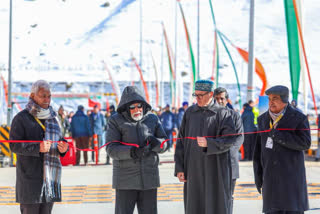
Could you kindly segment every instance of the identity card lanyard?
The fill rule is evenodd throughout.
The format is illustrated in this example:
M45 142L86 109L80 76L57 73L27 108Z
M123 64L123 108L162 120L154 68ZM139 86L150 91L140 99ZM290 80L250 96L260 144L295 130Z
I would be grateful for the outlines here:
M280 114L272 124L271 119L269 124L270 128L271 129L280 121L284 114L284 112ZM273 140L270 136L269 138L268 136L266 144L266 148L271 149L273 148Z
M45 133L46 129L46 128L42 123L37 117L34 117L35 119L44 131Z
M272 124L271 119L269 124L270 128L271 129L279 122L282 117L283 117L284 113L282 113L282 114L278 116L274 122Z

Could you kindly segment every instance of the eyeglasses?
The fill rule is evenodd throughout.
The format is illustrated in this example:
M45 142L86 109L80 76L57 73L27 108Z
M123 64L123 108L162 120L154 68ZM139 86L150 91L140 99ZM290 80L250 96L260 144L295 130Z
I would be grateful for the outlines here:
M130 105L129 108L130 110L134 110L136 108L142 108L142 103L137 104L139 105Z
M204 96L210 93L211 92L207 92L203 94L199 94L193 93L192 96L198 98L203 98L203 96Z

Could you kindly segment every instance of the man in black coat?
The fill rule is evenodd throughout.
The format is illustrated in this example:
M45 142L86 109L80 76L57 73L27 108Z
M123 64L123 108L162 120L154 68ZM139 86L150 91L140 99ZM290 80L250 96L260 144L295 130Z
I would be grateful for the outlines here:
M120 102L117 109L117 113L111 116L108 122L107 138L105 142L112 142L107 147L107 152L113 160L113 188L116 189L116 197L115 214L132 214L137 203L138 214L157 214L157 189L160 185L159 171L158 167L159 161L158 153L163 153L167 146L166 142L161 149L161 144L167 137L157 116L150 111L151 107L146 101L141 91L136 86L128 86L123 91Z
M11 151L17 154L16 177L16 200L20 205L21 214L50 214L54 203L61 201L61 165L59 157L64 156L68 149L68 144L61 141L62 133L54 111L50 105L51 97L50 86L45 80L37 80L32 86L29 101L25 109L18 113L13 119L10 132L10 140L24 140L32 142L20 143L10 143ZM42 141L41 143L32 141L37 141Z
M244 138L243 134L240 134L235 138L233 146L230 149L231 164L232 170L232 189L231 187L232 195L232 203L231 214L233 211L233 196L236 183L236 179L240 178L239 177L239 150L244 140ZM235 129L237 133L243 133L243 126L241 118L238 112L235 111L227 106L229 95L226 89L221 87L219 87L214 90L214 98L217 103L222 106L228 108L231 113L235 126Z
M198 80L195 84L195 91L193 95L197 100L197 104L193 105L187 109L184 115L179 132L179 137L175 152L175 174L180 182L184 182L184 196L185 214L192 214L199 213L204 214L210 214L214 213L221 214L230 214L232 209L232 193L231 189L232 183L232 173L230 149L234 144L236 136L236 132L231 111L215 103L213 97L213 82L209 80Z
M259 131L271 130L268 132L260 132L258 135L254 153L254 157L253 161L254 165L255 183L259 192L262 190L263 202L263 212L270 214L300 214L309 209L304 157L304 151L310 147L311 141L308 118L305 115L291 106L288 102L289 91L287 87L279 85L270 88L266 92L269 98L269 110L263 114L258 119L258 127Z

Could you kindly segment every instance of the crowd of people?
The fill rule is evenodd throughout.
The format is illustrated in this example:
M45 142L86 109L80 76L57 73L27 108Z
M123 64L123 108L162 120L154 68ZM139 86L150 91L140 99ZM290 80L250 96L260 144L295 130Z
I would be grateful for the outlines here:
M181 108L176 110L167 105L162 109L153 110L141 91L136 86L128 86L124 89L118 106L103 114L97 106L85 113L84 107L79 105L75 114L67 115L62 106L55 112L50 105L51 97L50 85L45 80L37 80L32 86L29 101L25 109L17 114L13 119L10 134L10 140L27 141L22 143L10 143L11 150L17 154L16 198L22 214L50 214L54 203L61 201L61 165L59 157L67 154L69 145L62 138L69 135L74 139L77 148L93 148L93 135L97 136L100 146L107 142L106 151L106 165L112 160L113 173L112 186L115 190L115 214L132 214L136 205L139 214L157 214L157 189L160 185L159 168L159 155L172 149L173 144L172 133L177 133L176 147L174 151L175 168L174 174L180 182L184 183L183 193L185 213L190 214L198 213L207 214L217 213L222 214L233 214L233 197L236 181L239 177L239 149L243 143L245 150L245 160L252 160L257 191L263 195L263 212L270 214L300 214L309 209L304 157L304 151L310 147L311 141L308 117L288 102L289 90L284 86L274 86L265 91L269 99L269 109L258 117L257 109L251 101L245 104L242 115L235 111L228 102L229 96L227 90L221 87L214 89L214 83L209 80L196 80L193 96L197 102L189 107L186 101ZM84 163L88 164L88 154L84 151ZM80 153L76 154L76 164L80 164ZM94 161L95 155L90 158Z

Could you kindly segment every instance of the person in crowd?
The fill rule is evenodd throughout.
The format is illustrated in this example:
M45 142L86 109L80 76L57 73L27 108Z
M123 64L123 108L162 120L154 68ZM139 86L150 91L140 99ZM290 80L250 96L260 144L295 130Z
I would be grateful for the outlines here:
M255 102L253 100L249 100L248 103L250 106L254 115L254 125L257 126L257 119L259 115L259 110L256 106L255 108Z
M186 101L182 103L182 107L180 108L179 108L176 121L177 124L176 125L178 130L180 128L183 117L183 116L185 112L188 107L188 102Z
M172 107L171 110L171 111L175 116L177 113L177 108L176 107Z
M255 133L257 130L257 128L254 123L254 114L252 110L252 107L247 103L246 102L243 106L244 110L241 116L242 122L243 122L244 132L248 134L245 134L244 137L244 142L243 142L245 157L244 155L244 160L251 161L253 157L253 153L257 134Z
M68 120L63 107L61 104L58 110L58 117L59 121L62 134L63 138L64 137L69 135L70 128L70 125L69 120Z
M102 135L105 128L105 119L102 113L101 113L98 105L95 105L91 114L90 115L89 120L90 118L90 124L92 129L92 133L97 135L98 141L98 145L99 147L102 146ZM93 150L94 148L94 139L92 138L91 146ZM92 153L92 159L93 163L95 160L95 156L93 151ZM98 152L98 159L99 157L99 150Z
M50 105L51 99L51 91L50 86L45 80L38 80L32 84L30 97L25 109L19 112L14 118L11 125L10 136L10 140L17 140L36 141L33 143L28 142L24 143L10 143L11 151L17 154L16 173L16 200L20 205L20 210L22 214L50 214L52 210L54 202L61 202L61 169L60 156L64 156L68 149L68 144L62 141L62 133L58 122L56 113Z
M171 147L172 149L173 139L172 140L173 136L172 132L177 128L176 127L175 115L170 111L170 106L168 103L165 108L163 113L161 114L160 118L161 122L166 134L170 140L167 142L169 142L169 146L168 151L170 152Z
M231 188L232 184L232 174L230 150L234 144L237 133L235 129L231 111L214 102L213 95L213 82L209 80L198 80L195 84L195 91L193 95L196 99L197 103L188 108L184 115L179 132L179 136L174 157L175 161L175 176L177 176L180 182L184 182L184 198L185 214L192 214L197 213L206 214L210 214L214 213L223 214L231 214L232 194Z
M91 142L92 136L92 131L89 119L87 115L86 116L84 112L84 108L81 104L80 106L79 104L78 109L73 117L71 124L71 130L72 136L75 141L76 145L77 148L82 149L88 149L89 147L89 142ZM79 165L80 161L81 153L81 151L77 150L76 153L76 165ZM83 151L84 163L86 166L88 163L88 158L87 151Z
M71 110L68 115L68 120L70 125L71 124L72 118L74 114L73 110L72 112Z
M269 214L300 214L309 209L305 167L304 152L311 146L311 139L308 120L306 116L288 104L289 91L287 87L281 85L277 85L270 88L265 92L269 99L269 109L258 118L258 128L260 132L258 135L254 153L254 158L253 162L254 170L255 182L258 192L262 192L263 202L263 212ZM290 129L288 130L280 130L282 129Z
M116 113L115 108L114 104L113 106L112 104L109 109L110 114L111 116L115 114Z
M155 110L156 115L160 118L162 113L161 108L162 107L156 107Z
M115 114L116 114L115 108L114 104L113 106L112 104L106 113L105 117L106 119L106 133L108 130L108 122L111 116ZM106 165L110 165L111 164L110 161L110 157L106 151ZM106 150L107 152L107 148L106 146ZM106 143L108 143L107 141Z
M244 139L243 134L239 134L241 135L237 135L237 137L234 142L232 147L230 149L231 164L232 172L232 184L231 189L232 195L231 214L233 211L233 197L236 181L239 177L239 150L242 144ZM233 109L234 108L230 109L228 105L229 95L226 89L221 87L219 87L214 90L214 98L215 100L220 106L227 107L231 113L231 116L233 120L235 127L236 132L239 133L243 133L243 126L240 114Z
M159 161L158 153L165 152L167 145L166 141L161 148L161 142L166 139L166 135L157 116L150 112L151 107L146 101L142 92L136 86L127 86L123 91L120 102L117 109L117 114L115 114L109 119L108 123L107 142L113 142L107 145L107 152L113 160L113 187L116 191L115 214L133 214L134 208L137 203L138 214L157 214L157 189L160 185L159 171L158 167Z
M298 105L296 100L294 98L291 102L291 106L302 113L302 110L297 107L297 105Z
M86 112L86 114L89 118L92 112L89 108Z

